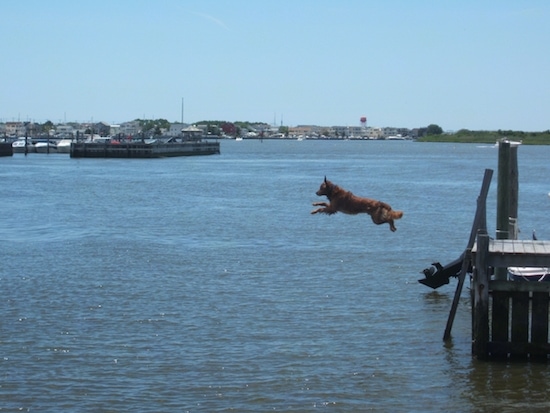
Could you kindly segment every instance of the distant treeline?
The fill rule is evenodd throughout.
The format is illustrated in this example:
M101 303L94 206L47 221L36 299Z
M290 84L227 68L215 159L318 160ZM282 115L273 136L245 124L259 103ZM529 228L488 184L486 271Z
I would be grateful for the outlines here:
M431 134L417 138L419 142L446 142L469 143L496 143L497 140L506 139L513 141L520 141L524 144L531 145L550 145L550 130L539 132L528 132L508 130L488 131L473 131L465 129L461 129L455 133Z

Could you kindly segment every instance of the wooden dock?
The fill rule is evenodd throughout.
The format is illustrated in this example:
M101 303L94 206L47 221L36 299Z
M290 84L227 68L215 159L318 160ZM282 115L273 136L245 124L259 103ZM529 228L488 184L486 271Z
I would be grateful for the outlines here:
M473 354L479 359L514 357L529 358L547 358L550 353L550 344L548 339L549 323L550 282L514 281L491 279L490 269L513 266L524 267L550 267L550 241L494 240L481 231L472 250L472 257L475 267L472 284L473 304Z
M13 155L13 151L12 144L8 142L1 142L0 145L0 156L11 156Z
M506 239L500 240L490 240L489 247L487 252L488 256L488 260L492 263L494 267L507 267L511 266L532 267L550 267L550 241L514 240Z
M151 143L141 142L115 143L108 142L102 143L71 143L70 156L73 158L156 158L167 157L190 156L220 154L220 146L219 142L194 142L183 142L167 143L155 142Z
M486 170L467 247L460 257L462 264L458 277L458 282L443 339L448 341L451 337L451 331L466 274L471 273L472 353L478 360L501 359L543 360L547 362L550 355L549 323L550 319L550 282L519 279L511 279L508 275L509 267L528 267L544 275L550 266L550 240L518 240L517 213L518 197L517 144L512 149L509 142L502 140L499 144L499 167L497 197L497 216L496 239L490 238L487 231L486 200L493 170ZM438 276L438 272L425 272L426 280L418 280L433 289L445 284L446 280Z

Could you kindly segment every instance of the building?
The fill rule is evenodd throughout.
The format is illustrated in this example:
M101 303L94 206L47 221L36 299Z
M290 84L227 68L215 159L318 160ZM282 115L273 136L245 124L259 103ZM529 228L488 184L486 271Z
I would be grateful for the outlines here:
M31 136L32 125L31 123L19 122L5 122L5 133L7 136L18 137L22 137L27 133Z
M167 135L173 137L180 137L182 134L182 130L188 127L190 125L183 123L171 123L169 128L166 132Z
M119 133L123 135L124 136L137 136L141 131L141 126L139 121L138 120L134 120L134 121L125 122L120 124Z
M55 126L55 134L60 135L70 135L74 133L75 131L74 127L72 125L66 124L59 124Z

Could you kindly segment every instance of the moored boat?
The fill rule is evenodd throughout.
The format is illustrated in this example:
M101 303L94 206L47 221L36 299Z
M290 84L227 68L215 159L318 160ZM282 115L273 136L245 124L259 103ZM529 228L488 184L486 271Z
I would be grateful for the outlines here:
M517 147L522 144L522 141L513 141L506 139L498 139L495 144L494 147L497 148L499 147L500 142L508 142L510 145L510 147Z
M58 153L70 153L70 150L72 139L61 139L57 144L56 148Z
M33 144L32 143L32 139L30 138L21 137L12 143L12 148L14 153L30 153L35 152L35 148Z
M40 141L34 144L34 146L37 153L56 153L57 151L57 147L55 143L48 141Z
M508 279L511 281L536 281L534 282L550 281L550 269L546 267L508 267Z

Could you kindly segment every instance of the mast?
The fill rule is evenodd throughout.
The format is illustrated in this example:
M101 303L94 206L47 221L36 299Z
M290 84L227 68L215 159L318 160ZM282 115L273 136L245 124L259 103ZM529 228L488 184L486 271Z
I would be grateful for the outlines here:
M183 127L183 111L184 103L183 98L181 98L181 124Z

